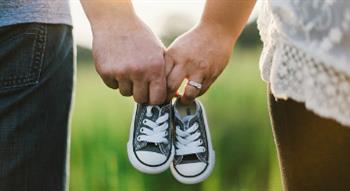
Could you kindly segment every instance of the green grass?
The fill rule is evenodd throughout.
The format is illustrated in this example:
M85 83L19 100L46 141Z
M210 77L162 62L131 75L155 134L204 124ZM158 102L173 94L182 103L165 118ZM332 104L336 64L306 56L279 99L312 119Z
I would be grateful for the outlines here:
M158 175L149 175L140 173L131 166L127 158L126 148L133 106L133 99L120 96L118 92L108 89L102 82L94 70L92 64L78 63L78 68L72 124L70 190L75 191L183 191L201 190L206 191L277 191L281 190L280 177L267 110L266 97L266 84L260 80L258 68L258 60L259 50L244 50L236 49L226 70L207 93L200 98L203 102L206 109L213 139L214 148L216 152L216 166L212 175L203 183L196 185L184 185L177 182L168 171Z

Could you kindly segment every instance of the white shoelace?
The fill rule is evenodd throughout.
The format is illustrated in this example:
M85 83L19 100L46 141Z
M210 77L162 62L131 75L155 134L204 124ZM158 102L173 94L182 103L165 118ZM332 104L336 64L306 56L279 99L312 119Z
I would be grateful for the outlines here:
M156 121L153 121L148 119L144 119L142 123L147 127L141 127L140 131L142 134L137 137L138 142L139 141L144 141L146 142L158 144L159 143L163 143L167 144L169 140L165 139L168 134L167 130L168 128L168 123L166 123L169 118L169 114L167 113L161 116L160 110L161 110L159 107L155 106L148 106L146 107L147 111L145 116L150 117L153 115L152 110L153 108L157 108L159 111L159 116Z
M205 152L205 147L201 146L203 142L201 139L197 139L200 137L200 133L201 132L197 131L199 126L198 123L194 123L191 127L184 131L181 130L179 126L176 126L176 140L177 138L176 145L177 149L176 150L176 154L179 155L185 155Z

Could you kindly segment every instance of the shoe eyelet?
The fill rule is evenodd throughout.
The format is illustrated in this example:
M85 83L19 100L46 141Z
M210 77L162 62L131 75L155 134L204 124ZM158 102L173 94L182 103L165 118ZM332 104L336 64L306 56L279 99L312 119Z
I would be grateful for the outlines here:
M145 118L143 121L143 124L146 124L147 122L147 120Z
M144 128L142 127L140 130L141 134L142 133L144 132Z
M199 142L201 144L204 142L200 139Z
M201 150L204 152L207 150L204 148Z
M137 136L137 141L141 141L141 137L139 136Z

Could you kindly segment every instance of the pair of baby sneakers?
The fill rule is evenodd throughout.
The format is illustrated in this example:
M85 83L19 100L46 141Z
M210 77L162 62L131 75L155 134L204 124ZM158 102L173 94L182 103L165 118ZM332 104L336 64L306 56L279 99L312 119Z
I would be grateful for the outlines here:
M129 140L127 146L128 156L131 163L135 168L142 172L152 174L164 172L170 166L171 172L176 179L181 183L190 184L198 183L206 179L212 171L215 163L215 154L212 146L210 133L205 112L203 106L197 99L191 105L182 105L177 98L173 105L171 102L163 105L156 106L150 105L136 104L131 126L130 131Z

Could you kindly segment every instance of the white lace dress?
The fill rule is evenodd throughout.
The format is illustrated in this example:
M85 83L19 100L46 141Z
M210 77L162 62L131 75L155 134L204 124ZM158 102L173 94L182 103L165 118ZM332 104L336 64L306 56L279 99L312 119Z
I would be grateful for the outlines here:
M263 79L271 84L271 89L274 96L278 98L290 98L300 102L304 102L308 109L323 117L334 119L343 125L350 126L350 0L262 0L261 5L261 11L258 20L258 26L264 46L260 61L260 68Z

